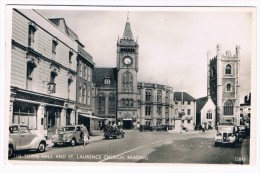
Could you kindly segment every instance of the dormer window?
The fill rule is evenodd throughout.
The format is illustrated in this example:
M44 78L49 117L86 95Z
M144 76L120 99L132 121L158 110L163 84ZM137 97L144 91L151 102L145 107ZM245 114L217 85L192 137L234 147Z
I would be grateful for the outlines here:
M110 84L111 82L111 80L109 79L105 79L104 82L104 84Z

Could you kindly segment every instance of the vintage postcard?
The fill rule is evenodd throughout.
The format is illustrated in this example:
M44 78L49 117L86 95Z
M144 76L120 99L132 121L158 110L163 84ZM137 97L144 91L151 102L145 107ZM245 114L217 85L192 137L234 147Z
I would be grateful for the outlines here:
M5 51L6 83L4 138L5 142L4 163L9 166L22 165L43 165L76 166L99 165L168 166L172 167L190 165L196 166L200 165L216 167L221 166L233 169L256 166L256 138L257 134L256 89L256 7L160 7L74 6L6 5L6 47Z

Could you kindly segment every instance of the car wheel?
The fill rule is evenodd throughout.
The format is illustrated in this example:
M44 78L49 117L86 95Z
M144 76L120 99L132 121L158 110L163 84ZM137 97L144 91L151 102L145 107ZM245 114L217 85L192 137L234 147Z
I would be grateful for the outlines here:
M58 147L58 144L56 143L54 143L54 147Z
M14 151L13 146L11 145L9 145L8 150L8 158L9 158L13 157Z
M117 134L112 138L117 139Z
M39 151L37 152L44 152L46 148L46 144L44 142L40 142L39 146L37 150Z
M74 147L76 143L75 139L73 138L70 143L71 146Z

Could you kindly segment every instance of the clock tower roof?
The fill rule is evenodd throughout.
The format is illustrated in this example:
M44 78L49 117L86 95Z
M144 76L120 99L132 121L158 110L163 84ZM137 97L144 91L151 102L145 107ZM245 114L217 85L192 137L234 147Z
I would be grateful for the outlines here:
M129 20L128 22L127 20L124 31L123 36L122 38L125 39L133 39L133 36L130 24Z

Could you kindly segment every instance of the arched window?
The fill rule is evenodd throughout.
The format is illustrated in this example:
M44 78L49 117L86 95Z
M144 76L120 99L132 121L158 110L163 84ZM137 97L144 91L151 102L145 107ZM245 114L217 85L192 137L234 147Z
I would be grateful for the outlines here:
M226 89L226 91L231 91L231 84L227 84Z
M231 74L231 66L229 64L226 66L225 73L226 74Z
M111 94L109 95L108 110L108 114L115 114L116 110L116 99L115 94Z
M102 93L101 92L98 96L98 114L103 115L105 115L105 95Z
M224 115L231 115L232 117L233 113L233 104L231 100L227 100L224 104Z
M32 48L33 48L33 47L35 40L35 33L37 29L36 25L34 24L36 23L31 22L29 23L28 32L28 46Z
M124 93L128 93L133 92L133 75L131 73L127 72L122 76L122 90Z

